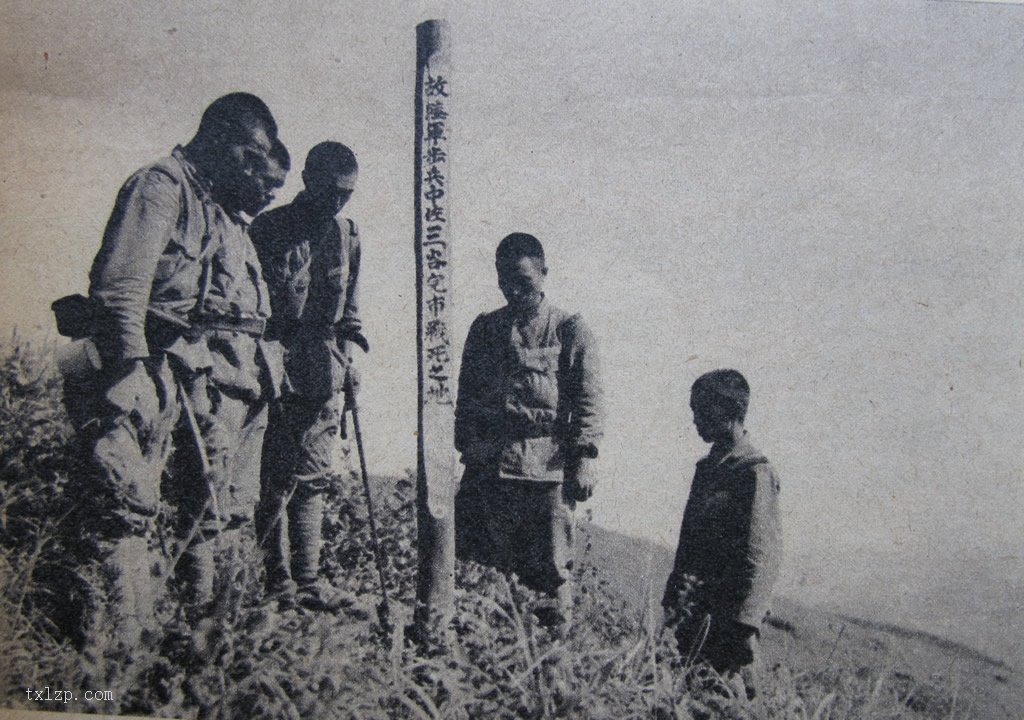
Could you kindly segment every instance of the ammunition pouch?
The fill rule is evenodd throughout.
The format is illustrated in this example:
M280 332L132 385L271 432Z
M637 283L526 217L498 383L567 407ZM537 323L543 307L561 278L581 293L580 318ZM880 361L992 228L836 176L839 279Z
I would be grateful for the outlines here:
M72 342L58 348L55 352L56 365L61 376L68 385L82 385L92 382L102 369L102 360L97 346L93 340L98 325L99 305L92 299L80 294L75 294L62 297L52 303L51 308L54 314L58 332L62 336L72 338Z
M60 335L74 339L86 338L95 335L100 306L92 299L80 294L76 294L62 297L51 304L51 308L54 313L58 331Z

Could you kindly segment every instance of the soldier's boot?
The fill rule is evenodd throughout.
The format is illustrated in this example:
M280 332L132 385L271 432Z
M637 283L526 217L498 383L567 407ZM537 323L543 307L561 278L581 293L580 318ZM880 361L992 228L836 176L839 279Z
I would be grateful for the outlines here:
M196 626L210 614L214 598L215 561L214 554L214 543L211 539L200 538L192 543L183 553L177 565L177 577L181 590L181 599L185 610L186 618L190 625Z
M183 664L198 663L211 655L212 649L223 635L224 616L222 612L223 603L218 602L217 586L224 591L223 582L218 586L217 569L218 563L217 550L222 539L218 534L207 532L206 536L194 541L183 554L178 564L177 573L185 618L191 632L186 641L189 652Z
M265 589L267 598L271 600L284 600L286 604L293 604L296 587L290 576L289 564L286 559L287 552L285 527L288 521L286 510L287 495L273 488L266 489L258 504L255 515L255 525L257 549L261 557L265 571Z
M330 586L325 583L313 582L313 583L298 585L295 597L296 604L309 610L334 613L341 611L345 611L352 615L369 617L369 613L365 609L357 607L357 597L351 593Z
M573 610L573 587L571 582L567 581L558 586L556 597L558 610L562 618L562 624L565 629L569 628L572 624Z
M291 577L297 586L296 601L300 606L316 611L334 612L352 607L356 601L355 596L319 582L319 570L321 546L321 531L324 509L324 498L322 490L309 483L300 483L297 488L288 507L288 530L291 553Z
M747 689L743 679L739 673L730 671L721 674L721 682L724 687L718 688L718 693L742 703L747 701Z
M147 537L129 536L107 542L108 550L100 564L106 595L102 600L95 599L96 606L87 619L86 646L88 654L97 657L113 653L120 654L126 652L134 655L141 647L147 632L155 630L155 580L152 576Z
M763 679L764 667L763 660L760 654L759 643L756 636L751 636L748 641L751 662L740 667L738 674L744 686L746 700L754 700L763 687Z
M122 636L126 644L138 647L155 630L155 601L157 581L153 574L153 567L146 537L130 537L118 542L108 562L115 568L116 577L114 593L121 596L120 610L119 615L122 623L117 633Z
M321 544L321 532L324 510L324 500L323 493L309 483L299 483L288 505L288 535L291 558L291 577L300 587L315 583L319 575Z

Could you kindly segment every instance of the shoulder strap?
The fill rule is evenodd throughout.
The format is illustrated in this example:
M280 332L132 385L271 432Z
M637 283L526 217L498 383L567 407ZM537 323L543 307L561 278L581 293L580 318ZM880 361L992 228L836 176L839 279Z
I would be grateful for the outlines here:
M201 268L197 299L193 311L199 313L203 311L212 280L211 273L212 256L215 250L211 228L210 211L207 203L196 195L202 210L204 227L199 257L196 261L201 263Z
M733 470L742 470L749 469L761 464L766 464L769 462L767 458L760 455L732 459L729 463Z
M582 320L581 314L577 313L569 314L559 311L562 316L557 320L556 331L556 335L563 346L567 345L569 340L573 339L577 331L577 323Z

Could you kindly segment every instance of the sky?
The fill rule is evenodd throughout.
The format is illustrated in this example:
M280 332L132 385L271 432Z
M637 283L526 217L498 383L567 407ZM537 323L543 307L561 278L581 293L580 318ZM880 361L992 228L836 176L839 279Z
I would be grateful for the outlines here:
M314 3L0 2L0 331L53 337L49 302L66 293L81 292L117 189L130 173L190 138L207 103L225 92L247 89L266 100L297 163L321 139L341 139L360 156L360 185L344 213L359 222L364 246L363 315L373 350L363 361L362 417L372 473L398 473L415 464L415 334L412 161L415 24L430 17L449 20L453 47L451 213L455 246L456 336L463 337L476 314L502 305L493 270L493 249L509 231L531 231L546 244L551 302L582 314L599 338L609 414L600 488L589 506L596 522L673 547L695 462L706 450L690 423L687 391L698 374L719 367L737 367L754 388L747 426L782 476L786 594L940 632L1006 656L1024 647L1024 336L1024 248L1019 237L1024 201L1024 6L926 1L827 3L523 3L386 2ZM286 202L302 187L295 171L278 197Z

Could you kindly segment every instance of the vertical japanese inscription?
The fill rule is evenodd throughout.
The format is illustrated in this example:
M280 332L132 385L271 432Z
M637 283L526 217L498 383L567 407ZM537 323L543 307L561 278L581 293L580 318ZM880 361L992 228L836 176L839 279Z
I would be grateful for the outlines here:
M420 258L424 328L422 340L424 350L420 359L424 381L424 403L453 406L452 363L449 326L450 306L448 299L451 287L450 238L447 207L448 185L449 132L448 128L450 87L444 67L435 67L439 63L428 63L423 70L422 91L422 115L419 119L420 135L419 140L422 156L420 163L420 205L422 214L420 218L424 231L419 251ZM428 325L434 331L425 332Z
M416 623L422 633L431 634L430 628L442 627L453 614L454 576L454 498L459 468L454 447L454 350L452 344L451 319L453 309L451 209L451 107L450 58L446 23L434 19L417 26L417 54L415 156L415 199L418 380L419 396L417 511L419 560Z

